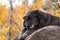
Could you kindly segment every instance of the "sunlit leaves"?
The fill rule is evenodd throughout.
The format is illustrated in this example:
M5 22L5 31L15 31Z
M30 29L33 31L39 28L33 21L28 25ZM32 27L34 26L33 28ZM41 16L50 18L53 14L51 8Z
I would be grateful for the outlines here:
M60 9L58 9L57 12L57 16L60 17Z
M0 5L0 40L5 40L7 36L8 29L9 29L8 24L8 20L9 18L8 19L9 14L7 13L9 13L8 8L7 10L5 5L3 6L4 5Z
M39 9L42 5L42 0L37 0L37 2L32 5L29 5L30 9L34 10L38 8Z
M6 40L6 38L3 34L1 37L0 35L0 40Z

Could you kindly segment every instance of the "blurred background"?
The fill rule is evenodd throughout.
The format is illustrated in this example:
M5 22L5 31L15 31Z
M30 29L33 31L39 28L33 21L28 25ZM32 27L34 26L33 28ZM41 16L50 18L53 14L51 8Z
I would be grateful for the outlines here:
M13 40L15 36L16 37L19 33L20 35L22 28L23 30L23 24L22 26L23 21L23 17L27 12L31 10L35 10L38 9L43 10L51 14L52 15L59 17L60 17L60 0L0 0L0 40Z

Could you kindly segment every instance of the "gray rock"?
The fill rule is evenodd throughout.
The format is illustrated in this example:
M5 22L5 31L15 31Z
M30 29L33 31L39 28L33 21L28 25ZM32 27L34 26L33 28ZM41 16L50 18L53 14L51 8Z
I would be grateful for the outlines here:
M26 38L25 40L60 40L60 26L49 26L39 29L27 37Z

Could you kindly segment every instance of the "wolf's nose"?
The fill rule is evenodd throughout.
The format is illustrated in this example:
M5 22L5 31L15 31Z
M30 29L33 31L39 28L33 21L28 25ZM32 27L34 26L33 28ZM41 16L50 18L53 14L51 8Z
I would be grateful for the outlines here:
M26 27L28 30L30 26L28 25L26 25Z

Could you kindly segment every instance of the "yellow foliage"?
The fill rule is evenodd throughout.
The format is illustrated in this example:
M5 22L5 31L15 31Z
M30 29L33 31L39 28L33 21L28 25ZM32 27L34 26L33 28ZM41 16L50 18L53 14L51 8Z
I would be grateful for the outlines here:
M60 17L60 9L58 9L57 12L57 16Z
M30 9L33 10L37 9L38 8L39 9L42 5L42 0L37 0L37 2L32 5L29 5Z
M0 36L0 40L6 40L6 38L3 34L3 36Z
M10 30L11 34L11 39L13 39L16 35L20 33L21 30L16 26L13 25Z
M46 11L52 15L56 15L54 13L57 11L53 9L50 9Z
M8 30L9 30L8 25L8 21L9 17L8 19L9 14L7 13L9 13L8 8L7 10L5 5L3 6L4 5L0 5L0 33L1 37L0 35L0 40L5 40L6 39ZM3 36L2 37L2 35L3 35Z
M25 13L25 9L23 4L22 6L18 6L15 8L13 8L13 12L11 13L13 13L12 20L12 25L10 30L11 32L11 38L10 36L11 40L18 34L19 34L23 27L22 26L22 20L24 19L22 19ZM16 23L17 23L17 24L16 25Z

